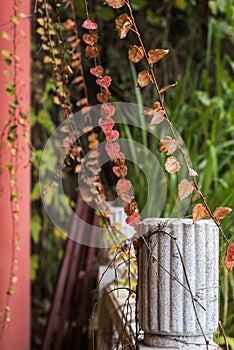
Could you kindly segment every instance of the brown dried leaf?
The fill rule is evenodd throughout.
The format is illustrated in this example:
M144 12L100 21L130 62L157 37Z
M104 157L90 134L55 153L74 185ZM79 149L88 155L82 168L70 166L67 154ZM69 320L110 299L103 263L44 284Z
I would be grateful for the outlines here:
M177 84L177 82L173 83L175 84L171 84L163 87L159 90L159 93L162 93L173 87L175 87Z
M79 84L83 82L83 77L81 76L77 76L76 78L72 80L72 83L75 84Z
M207 211L204 205L200 203L199 203L195 205L193 209L192 215L193 219L193 223L195 223L200 220L204 218L208 215Z
M77 36L75 35L70 35L67 39L68 42L72 42L76 40L77 38Z
M107 89L103 89L102 92L98 93L96 97L97 97L97 100L101 103L107 103L109 102L111 98L111 94L109 90Z
M161 123L164 119L165 112L161 106L160 102L155 102L153 108L146 110L144 110L143 114L153 116L152 120L151 120L150 124L157 124Z
M230 212L231 214L232 209L228 207L222 207L218 208L214 211L213 215L217 220L224 219Z
M114 158L114 161L117 166L121 166L125 165L125 154L123 152L119 152L121 153L118 153L118 157Z
M179 183L178 188L178 194L180 199L182 200L186 198L193 192L194 188L193 183L192 181L188 181L187 179L184 179Z
M87 46L86 46L85 50L85 54L86 58L90 59L92 58L96 58L98 54L98 51L96 47L97 46L89 45Z
M165 114L164 110L161 110L155 113L154 114L152 119L150 123L151 125L156 124L160 124L164 119L164 114Z
M78 101L76 103L77 106L80 107L88 104L88 102L87 98L83 98Z
M145 110L144 110L143 114L146 115L153 115L157 112L161 110L163 110L161 106L160 102L155 102L153 108Z
M140 46L138 46L134 45L130 47L128 51L128 57L130 61L130 62L135 63L139 62L144 56L144 52L142 47Z
M169 50L160 49L157 49L153 50L149 50L148 55L148 60L150 64L156 63L157 62L163 58L164 56L168 54Z
M125 178L127 174L128 170L126 165L121 165L123 166L114 166L112 169L114 174L119 178Z
M139 72L138 77L138 83L139 87L144 88L142 87L146 87L152 80L152 77L151 76L147 70L142 70L144 71Z
M90 32L88 35L87 33L83 35L83 40L86 44L90 45L94 45L98 40L98 34L93 32Z
M168 158L165 164L166 171L168 171L170 173L175 173L179 171L181 167L179 162L176 157L172 156Z
M194 177L194 176L198 176L197 172L193 169L191 168L189 168L189 176Z
M179 145L180 144L179 140L171 139L171 137L167 136L160 140L160 147L159 151L162 152L163 152L167 155L170 155L175 152L175 151Z
M130 17L125 13L116 18L115 23L116 21L116 27L118 34L119 38L121 39L125 38L132 25L132 21Z
M124 207L124 211L127 216L129 216L134 213L138 206L136 201L133 198L132 201L129 203Z
M116 9L120 8L124 6L124 0L106 0L105 3L111 7Z

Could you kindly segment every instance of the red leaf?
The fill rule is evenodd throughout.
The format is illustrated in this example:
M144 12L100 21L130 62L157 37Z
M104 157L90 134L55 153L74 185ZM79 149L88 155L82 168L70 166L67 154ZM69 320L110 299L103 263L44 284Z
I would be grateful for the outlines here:
M100 112L101 117L105 119L109 119L110 117L114 115L115 111L115 107L111 104L105 103L101 105Z
M106 76L104 77L96 80L97 85L98 85L105 88L106 89L108 89L111 84L111 80L112 80L110 76Z
M103 74L104 70L102 66L98 65L90 69L90 72L91 74L96 76L97 77L101 77Z
M114 120L110 118L111 119L106 120L102 118L100 118L99 121L99 125L105 134L110 133L112 130L115 124Z
M131 203L131 202L133 198L132 196L131 196L127 193L121 193L120 196L123 201L127 203Z
M97 25L96 23L91 21L91 20L88 19L84 21L82 25L82 27L89 30L93 30L97 29Z
M218 208L214 211L213 215L217 220L224 219L230 212L231 214L232 209L228 207L222 207Z
M69 19L67 19L63 24L64 27L66 31L73 31L76 24L73 20Z
M116 189L119 194L123 193L127 193L130 190L131 186L131 182L128 180L124 179L120 179L117 183L116 185Z
M107 141L114 140L118 139L119 137L119 132L116 130L112 130L110 133L106 134L106 139Z
M232 271L232 270L234 266L234 243L233 243L228 246L226 256L224 261L224 265L228 272Z
M111 159L113 158L119 153L120 149L120 145L116 142L108 142L105 144L105 148L107 153Z
M208 215L207 211L204 205L200 203L199 203L195 205L193 209L192 215L193 219L193 223L195 223L200 220L204 218Z
M129 216L126 220L126 223L130 225L131 226L135 227L135 228L139 225L140 221L140 215L138 213L134 212L133 214Z

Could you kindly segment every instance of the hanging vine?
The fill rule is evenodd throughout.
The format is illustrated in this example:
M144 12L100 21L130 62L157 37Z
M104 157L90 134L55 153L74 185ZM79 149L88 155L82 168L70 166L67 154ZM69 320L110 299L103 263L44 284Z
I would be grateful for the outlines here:
M6 67L4 73L7 79L6 86L6 94L9 98L8 107L8 119L3 128L0 138L0 177L5 166L8 170L9 174L10 202L11 220L12 224L11 237L11 246L10 269L8 287L6 293L5 310L1 312L2 318L0 325L0 342L2 337L3 332L7 325L11 320L11 298L15 292L18 279L17 274L18 264L16 251L20 250L20 228L19 215L20 207L19 203L20 199L20 190L18 180L18 175L23 166L27 168L28 164L23 164L19 156L20 147L19 138L23 137L29 148L30 144L28 129L28 114L25 113L22 101L23 97L24 82L20 79L21 67L20 58L18 54L18 47L25 35L24 31L19 28L19 24L26 19L26 15L20 12L21 1L14 0L13 12L8 23L4 24L9 27L7 31L2 30L1 35L11 46L12 50L3 49L1 53ZM9 151L9 159L6 165L3 162L3 154ZM5 188L1 186L0 193L0 200L4 192Z

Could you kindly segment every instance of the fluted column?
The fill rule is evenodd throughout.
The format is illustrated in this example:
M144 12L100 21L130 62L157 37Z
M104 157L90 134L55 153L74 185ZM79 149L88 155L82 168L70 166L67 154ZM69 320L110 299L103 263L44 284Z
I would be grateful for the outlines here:
M139 264L139 280L138 284L139 298L139 323L145 334L144 343L150 346L167 348L172 347L178 348L183 347L189 348L197 345L201 348L207 349L206 344L212 344L213 350L212 335L218 325L218 244L219 240L217 226L209 220L201 220L194 224L191 219L146 219L140 225L140 232L141 236L139 244L138 260Z

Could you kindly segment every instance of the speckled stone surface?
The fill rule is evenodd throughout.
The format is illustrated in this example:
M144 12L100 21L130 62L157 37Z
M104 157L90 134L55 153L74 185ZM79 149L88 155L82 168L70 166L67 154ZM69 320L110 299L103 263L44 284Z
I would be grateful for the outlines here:
M138 300L139 299L138 312L139 323L145 334L144 344L149 346L171 348L206 348L206 339L214 350L214 342L212 346L212 334L218 326L218 253L219 236L216 224L208 220L201 220L194 224L191 219L146 219L140 225L140 233L143 237L140 240L138 256L139 264Z

